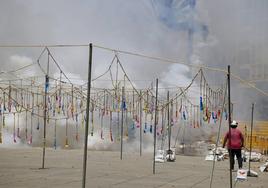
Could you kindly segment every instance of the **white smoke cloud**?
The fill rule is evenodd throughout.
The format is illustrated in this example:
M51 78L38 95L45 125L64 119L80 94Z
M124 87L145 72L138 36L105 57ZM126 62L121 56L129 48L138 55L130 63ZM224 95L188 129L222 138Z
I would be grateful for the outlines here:
M146 0L136 1L117 0L111 1L98 0L84 1L33 1L0 1L0 8L0 44L87 44L91 42L108 47L173 59L183 62L190 61L195 64L205 64L226 69L226 65L235 62L240 65L246 62L255 61L257 58L247 59L239 49L246 48L246 52L254 52L254 57L262 57L258 60L264 63L267 58L267 48L263 48L267 39L267 1L252 2L239 0L234 2L232 0L222 1L207 0L196 1L195 16L196 22L207 25L209 33L205 41L200 36L194 35L192 39L193 45L192 54L188 55L189 47L188 32L164 25L150 2ZM154 80L158 77L163 88L169 85L184 86L191 81L191 70L186 66L174 64L167 64L130 56L119 54L120 59L131 79L136 80ZM88 60L88 48L52 48L51 51L53 55L68 76L87 80ZM29 49L7 48L0 51L1 69L10 70L11 66L18 67L35 61L43 49ZM93 78L105 71L114 54L95 48L93 48ZM212 80L219 77L220 84L226 75L213 75L207 74ZM135 86L142 88L148 87L149 83L143 84L135 81ZM57 68L52 66L51 75L59 76ZM44 68L47 61L45 57L41 62ZM32 72L25 72L30 75L37 73L37 68ZM92 143L100 139L93 137ZM179 12L175 12L175 17L180 16ZM61 146L64 146L64 141L61 141ZM50 140L53 140L53 136L49 136ZM53 135L53 129L49 135ZM175 3L175 8L179 5ZM61 132L65 132L63 127ZM60 137L64 138L64 133Z

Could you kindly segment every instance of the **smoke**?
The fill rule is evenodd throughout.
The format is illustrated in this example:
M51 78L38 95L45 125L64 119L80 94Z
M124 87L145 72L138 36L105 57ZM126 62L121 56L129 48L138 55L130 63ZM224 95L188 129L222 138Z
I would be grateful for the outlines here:
M0 6L0 23L2 27L0 31L0 44L87 44L91 42L112 48L174 59L180 62L187 62L206 65L226 69L227 64L231 64L231 71L246 79L250 79L255 76L251 74L255 61L259 64L267 64L267 50L266 46L267 36L267 1L261 1L239 0L234 2L230 0L223 1L205 0L196 1L190 0L146 1L148 0L134 1L117 0L111 1L98 0L84 1L30 1L1 1ZM186 86L191 80L194 70L181 65L160 63L142 58L119 54L120 60L131 80L142 80L134 81L135 87L142 88L150 87L151 81L160 78L160 87L175 86ZM51 52L65 73L70 77L86 80L88 67L88 48L50 48ZM234 79L232 84L232 99L234 103L234 118L244 118L249 117L250 103L257 102L257 117L264 119L268 116L263 112L267 111L267 99L248 88L242 88ZM8 70L28 64L36 61L43 49L29 49L7 48L0 51L1 70ZM93 79L103 73L109 65L114 54L94 47L93 52ZM93 149L114 149L120 147L99 138L101 132L97 131L90 139L89 146ZM206 76L210 84L216 86L225 82L226 75L217 72L205 71ZM65 147L65 122L58 122L57 142L59 147ZM21 72L16 76L42 75L38 67L34 67L25 72ZM39 131L34 129L36 135L33 142L37 145L41 145L42 131L42 123ZM53 123L48 129L48 145L53 146L54 132ZM50 74L59 77L59 70L51 62ZM82 142L76 145L75 135L68 135L73 139L69 140L70 147L80 147ZM94 82L94 86L107 86L111 83ZM70 122L70 133L76 131L74 122ZM267 85L259 81L256 85L267 90ZM46 66L47 58L42 58L40 62L43 68ZM129 148L138 148L138 142L131 142ZM83 138L81 125L79 125L80 142ZM149 151L152 137L147 137ZM198 135L198 130L194 130L191 134ZM134 137L138 138L138 132L135 132ZM1 79L11 78L5 75ZM107 131L106 136L109 141L109 135ZM12 135L12 129L7 133ZM165 96L166 90L161 94ZM192 97L197 97L193 92ZM21 117L23 122L25 117ZM198 84L194 83L194 87Z
M200 50L200 56L207 65L227 69L227 65L231 65L231 72L246 80L260 80L256 82L253 82L255 86L267 92L267 84L264 83L267 77L263 71L267 71L267 50L265 42L268 39L266 34L268 30L267 14L268 14L267 8L268 2L266 1L240 1L212 1L200 1L199 5L202 17L207 20L210 30L210 37L212 37L216 43ZM255 107L255 118L259 120L267 120L267 114L263 113L267 105L267 98L253 89L241 84L237 80L233 79L231 81L231 97L234 104L234 118L249 120L251 103L256 103ZM218 73L208 73L208 77L217 78ZM218 83L220 79L215 79L213 82ZM229 10L227 14L225 11Z

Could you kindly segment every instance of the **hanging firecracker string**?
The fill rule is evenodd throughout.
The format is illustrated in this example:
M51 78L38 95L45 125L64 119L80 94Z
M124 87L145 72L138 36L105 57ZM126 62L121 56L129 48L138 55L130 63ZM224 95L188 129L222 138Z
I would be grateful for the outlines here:
M221 118L221 110L222 106L220 106L220 104L221 92L219 92L218 99L218 104L219 108L217 112L218 119L219 118Z
M31 116L31 120L30 135L29 144L32 144L33 130L33 123L34 109L34 94L32 91L32 107Z
M187 109L187 101L188 100L184 99L184 105L183 116L183 120L187 120L187 112L188 114Z
M80 107L79 105L80 109L80 112L82 112L83 106L83 89L81 85L81 91L80 91L82 95L82 97L80 101Z
M112 111L110 111L110 139L112 143L113 141L112 128Z
M1 117L3 112L2 108L2 104L3 100L2 102L2 97L0 97L0 115ZM2 92L2 94L3 94L3 93Z
M61 107L62 103L61 105L62 101L62 71L60 71L60 74L59 87L58 102L58 114L62 113L61 112Z
M216 105L217 99L217 91L213 91L213 101L212 99L213 103L213 111L215 112L217 107L217 103Z
M114 100L113 101L114 97L112 96L110 97L112 97L110 101L110 107L111 105L110 112L110 139L112 143L114 141L113 136L112 130L113 132L112 125L113 112L113 108Z
M26 94L25 98L25 102L27 110L28 108L29 110L30 106L29 101L30 103L29 95L29 91L27 87L26 93L25 96Z
M77 95L74 100L74 107L73 112L74 110L74 114L75 116L78 112L79 107Z
M202 81L203 77L201 73L200 84L200 111L204 110L203 109L203 90Z
M72 85L71 98L71 114L73 121L74 119L74 94L73 83Z
M51 97L50 96L46 97L48 98L48 104L46 105L45 103L45 108L47 108L47 122L49 125L50 117L50 108L51 110L50 106L51 102Z
M144 110L145 114L144 127L144 128L143 132L146 133L148 129L148 124L147 120L149 109L149 92L150 91L146 90L146 101L144 102L145 104Z
M206 101L205 110L206 108L205 113L205 117L206 121L209 121L208 112L209 108L208 110L209 106L209 100L208 102L209 97L208 99L209 92L209 88L207 82L206 85Z
M150 123L150 131L149 129L150 133L153 133L153 112L151 112L150 116L151 114Z
M78 140L79 142L79 138L78 125L78 113L75 114L76 130L76 138L75 136L77 142Z
M37 115L38 113L37 122L37 128L35 129L39 130L40 126L40 116L39 118L40 112L40 106L39 101L39 97L37 94Z
M193 105L193 128L196 128L196 118L195 105Z
M61 109L64 116L65 116L65 95L63 92L62 96Z
M147 131L147 118L148 114L146 109L145 113L144 122L144 128L143 132L146 133Z
M161 127L162 125L160 133L162 136L164 132L163 132L165 128L164 119L164 108L162 108L161 111ZM162 137L162 139L163 139L163 138ZM161 148L162 150L162 147Z
M20 138L20 132L19 121L19 117L20 113L17 113L18 117L17 118L17 137Z
M9 82L9 87L8 100L8 110L10 114L11 111L12 104L11 95L11 82Z
M6 100L5 102L5 92L3 92L3 108L2 112L3 110L2 115L3 113L2 118L3 124L2 122L3 125L3 129L5 126L5 113L6 109L5 104Z
M53 144L54 146L55 151L57 146L57 141L56 137L57 133L57 121L55 118L54 131L54 142Z
M105 101L106 103L105 98L105 89L104 91L103 98L103 102L101 110L101 139L104 140L103 133L103 119L105 112Z
M4 143L3 142L2 133L2 127L0 130L0 144Z
M20 134L19 121L19 114L21 113L22 107L20 109L19 106L20 104L16 101L18 101L18 92L16 89L16 100L15 109L17 113L18 116L17 121L17 134L16 134L18 138L20 138Z
M32 120L33 116L33 110L31 113L31 118L30 131L30 138L28 142L28 144L32 144L32 140L33 132L32 128L33 122L33 118Z
M118 110L117 113L117 139L115 140L120 141L120 110ZM119 103L118 106L120 106Z
M203 102L203 110L202 114L200 113L202 120L203 118L203 114L205 114L206 108L206 86L205 79L203 79L203 83L204 82L202 86L202 90Z
M180 118L182 121L183 117L182 113L183 114L182 110L183 111L182 107L183 108L182 104L183 106L182 101L182 97L180 100L180 109L179 107Z
M100 121L102 114L102 108L103 104L104 103L100 102L100 99L97 95L96 108L94 108L98 110L98 115Z
M91 129L91 136L93 136L94 128L94 102L92 102L91 105L91 126L92 124Z
M214 111L213 109L214 113L213 116L214 122L215 124L218 119L217 112L217 102L216 104L217 100L217 94L218 93L214 92Z
M136 110L135 108L135 121L138 122L139 122L139 112L138 114L139 110L139 105L140 101L138 100L136 100L135 104L136 102L135 106ZM125 106L126 106L126 105L125 104ZM127 109L127 108L126 107L126 109Z
M27 142L28 139L28 129L26 128L28 128L27 124L28 124L27 120L28 122L27 113L27 108L25 114L26 112L26 120L25 124L26 122L25 134L26 138L25 136Z
M53 96L53 103L52 107L53 113L53 117L57 116L56 115L57 107L57 96ZM57 95L57 94L56 93L56 95Z
M178 120L178 96L177 98L178 95L176 93L176 101L175 106L176 110L175 115L176 121L175 122L179 121Z
M127 92L126 95L126 102L128 105L128 111L131 118L132 115L132 102L129 100L131 100L130 97L130 92Z
M210 114L211 120L209 121L214 123L214 117L212 113L213 113L214 107L213 105L214 101L213 102L214 98L213 90L211 88L211 100L210 98L211 103Z
M148 113L149 109L149 92L147 89L146 93L146 97L145 106L144 110L146 114Z
M65 129L66 127L65 132L65 148L68 148L69 147L68 138L68 118L66 118L66 124Z
M85 116L83 112L81 114L81 120L82 128L84 128L85 118Z
M31 100L32 98L31 102L32 110L34 106L34 94L33 89L34 79L34 77L32 81L31 79Z
M211 109L210 110L211 114L211 118L210 122L216 123L215 122L215 118L214 111L215 107L214 103L215 99L214 100L215 95L213 90L211 88Z
M135 101L134 90L132 93L132 117L134 121L135 113Z
M170 125L171 127L174 126L174 118L173 109L174 105L173 104L173 99L170 104Z
M29 110L32 116L37 109L34 109L35 105L35 97L32 88L30 92L26 88L20 93L24 95L20 107L20 103L15 103L15 101L19 101L18 98L17 90L12 87L11 83L8 89L8 93L4 94L7 100L5 101L4 106L8 106L8 111L12 113L16 110L18 112L17 108L26 108L26 117ZM201 92L200 97L201 95L200 106L202 105L203 109L202 118L204 114L209 122L213 122L208 118L211 117L215 122L220 114L219 108L217 104L219 100L220 94L217 89L215 93L203 79L201 80L204 81L204 86L202 83L201 86L205 92ZM127 117L130 112L138 128L139 124L139 117L136 112L139 112L139 104L136 100L137 97L133 94L131 103L131 99L131 90L130 94L130 98L124 97L120 100L120 96L118 94L115 98L117 105L116 109L119 109L121 103L118 104L118 102L123 101L122 106L128 106L128 108L123 108L126 112L124 118L127 126ZM72 87L72 95L66 93L64 98L66 99L64 103L67 110L68 104L68 100L71 105L70 111L71 116L77 121L77 115L82 109L79 110L78 104L82 103L83 100L79 100L76 95L76 90L73 84ZM185 97L184 101L185 105L181 105L181 116L184 120L188 120L192 127L196 124L194 116L195 116L195 107L193 107L190 100ZM103 99L101 95L99 95L96 100L96 106L95 110L99 110L102 109L100 114L103 122L104 116L109 112L108 110L110 106L106 104L114 98L108 98L111 96L108 94L104 94ZM50 93L48 97L49 108L47 109L53 110L53 116L55 117L55 104L59 104L59 98L58 94L52 94ZM148 113L152 115L156 109L153 102L154 98L150 93L149 101L147 98L147 103L144 103L143 107ZM176 103L173 102L173 106L172 110L176 110L174 115L172 112L171 116L174 124L175 117L177 119L179 115L178 110L179 106L178 101L176 96ZM18 114L17 119L18 124L17 126L18 132L17 136L19 136L19 112ZM153 124L151 116L150 128L148 131L152 132ZM15 95L15 90L16 92L16 100L12 99L12 95ZM38 96L37 97L37 107L39 107ZM48 111L48 122L49 120L49 114L52 111ZM104 101L103 105L101 105L102 98ZM116 91L120 83L118 81ZM84 120L82 113L82 125ZM102 121L101 129L104 126ZM58 92L57 85L56 86L56 92ZM27 122L25 131L27 132ZM32 81L31 86L35 84ZM32 119L31 117L31 128L32 126ZM67 90L71 89L68 86ZM31 111L30 105L33 109ZM39 111L38 113L38 119L39 117ZM25 137L28 137L27 133ZM109 93L109 90L106 91ZM103 92L104 90L100 91Z
M124 103L126 104L123 104L123 108L125 109L124 117L125 123L125 128L126 126L125 133L126 137L128 137L128 120L127 115L128 117L128 110L126 102L127 103L126 95L125 98ZM138 124L137 125L138 127Z
M196 121L196 127L199 128L201 126L200 121L200 117L201 119L200 115L200 111L198 110L199 106L197 106L196 113L196 119L199 121Z
M109 109L108 108L109 104L108 106L109 102L109 93L107 92L106 96L105 105L104 110L105 108L105 112L104 112L107 117L109 114Z
M194 120L193 115L193 106L194 105L190 104L190 113L189 117L190 115L189 121L190 119L190 127L193 128L194 127L193 118Z
M116 92L114 91L112 99L112 105L111 103L113 112L117 111L116 110L115 102L116 98Z
M203 92L204 96L204 98L203 102L204 100L203 105L203 113L201 114L200 112L201 117L205 123L207 120L207 99L206 95L207 97L207 92L206 83L204 83L204 94Z
M14 117L14 121L13 134L13 139L14 143L18 142L16 140L16 132L15 121L16 123L15 116L17 114L13 113Z

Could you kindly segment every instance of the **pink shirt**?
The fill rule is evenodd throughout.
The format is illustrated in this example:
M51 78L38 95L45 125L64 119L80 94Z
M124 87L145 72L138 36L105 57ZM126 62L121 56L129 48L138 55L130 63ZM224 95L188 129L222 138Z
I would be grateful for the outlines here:
M227 143L228 149L241 149L242 143L243 145L244 140L243 136L240 130L236 128L231 128L231 144L230 146L229 137L229 130L225 135L224 139L225 143L228 138L228 145Z

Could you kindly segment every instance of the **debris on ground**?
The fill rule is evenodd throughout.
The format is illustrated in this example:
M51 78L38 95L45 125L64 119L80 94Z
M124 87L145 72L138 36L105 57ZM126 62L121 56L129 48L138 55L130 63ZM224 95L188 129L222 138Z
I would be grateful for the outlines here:
M268 172L268 161L266 161L266 163L259 167L260 171L263 172Z
M206 161L213 161L214 159L214 154L215 156L215 161L222 161L227 158L228 158L228 150L224 148L220 147L219 148L218 146L216 150L216 146L215 144L210 144L208 147L208 153L205 158Z
M251 157L250 161L253 162L260 162L262 157L262 154L257 152L251 152ZM245 152L245 156L247 160L248 159L250 158L250 152Z

